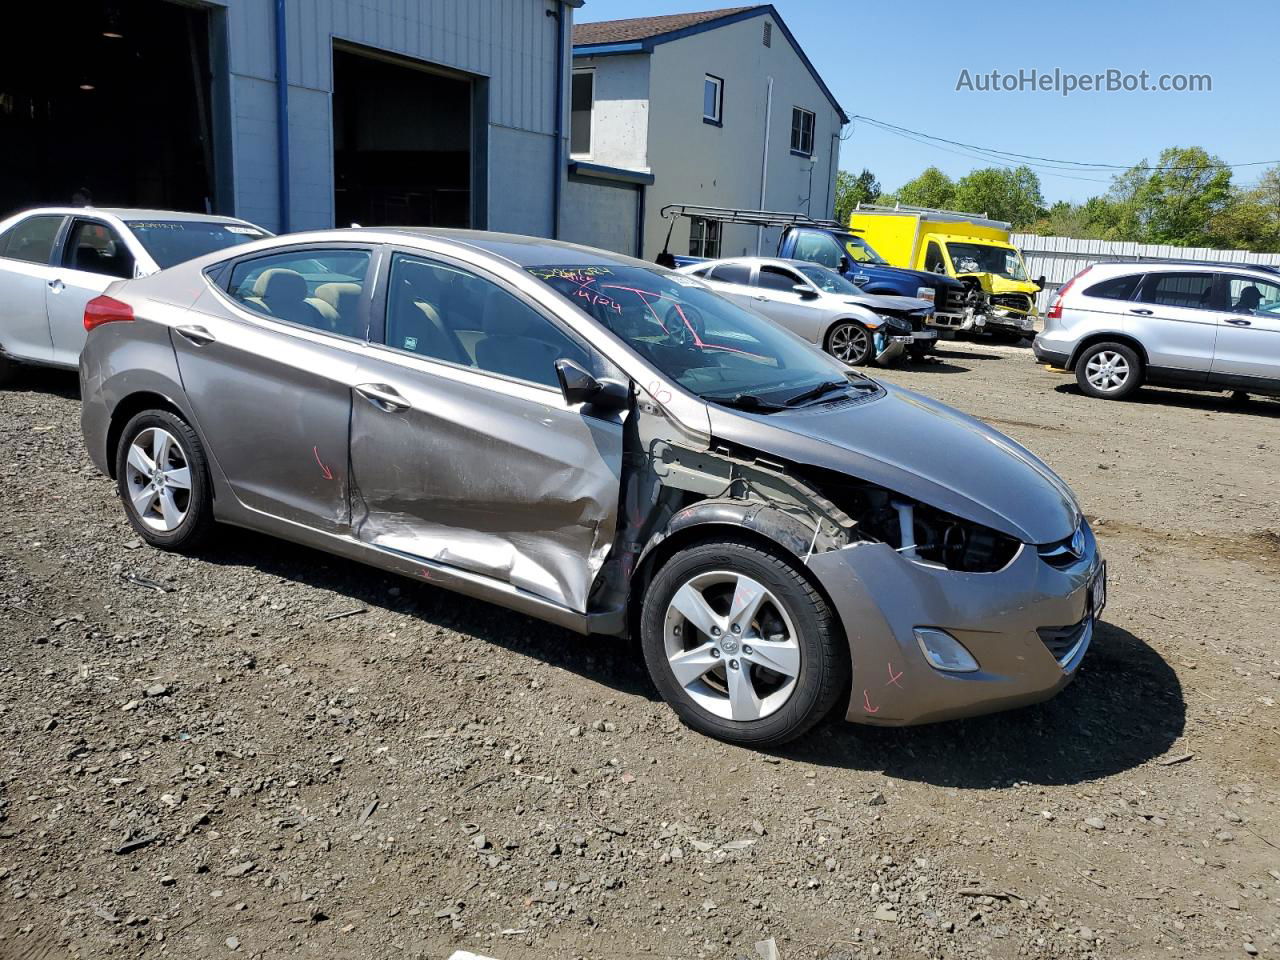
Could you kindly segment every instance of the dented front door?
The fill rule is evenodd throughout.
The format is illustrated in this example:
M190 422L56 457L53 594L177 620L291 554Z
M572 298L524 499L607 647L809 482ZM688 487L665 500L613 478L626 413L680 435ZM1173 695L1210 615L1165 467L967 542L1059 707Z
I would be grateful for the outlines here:
M357 373L351 417L352 525L356 537L375 546L500 581L577 612L586 612L588 593L614 538L621 472L622 428L618 414L598 417L566 404L554 381L554 358L586 349L515 292L454 263L398 254L392 257L386 287L385 319Z

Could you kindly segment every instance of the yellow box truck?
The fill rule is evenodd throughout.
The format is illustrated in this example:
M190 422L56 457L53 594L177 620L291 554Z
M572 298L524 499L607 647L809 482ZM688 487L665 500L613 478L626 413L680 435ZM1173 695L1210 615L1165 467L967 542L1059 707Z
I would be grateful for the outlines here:
M1029 280L1020 250L1011 243L1011 224L968 213L898 205L892 206L859 204L851 214L850 227L892 265L946 275L964 283L967 293L963 315L950 317L950 324L959 330L1000 333L1029 338L1034 337L1037 314L1035 299L1044 282Z

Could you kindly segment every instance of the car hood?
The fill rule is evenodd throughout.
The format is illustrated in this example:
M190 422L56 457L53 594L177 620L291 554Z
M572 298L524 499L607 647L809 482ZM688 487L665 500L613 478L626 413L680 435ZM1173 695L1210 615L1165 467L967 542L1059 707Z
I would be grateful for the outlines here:
M908 275L919 281L921 285L946 289L959 288L963 286L959 281L948 276L932 272L885 265L855 264L851 272L855 275L860 271L886 271L901 275Z
M1071 490L1053 471L1026 448L968 415L914 392L882 383L883 393L871 400L822 404L766 415L708 406L712 437L796 463L834 470L886 488L1029 543L1046 544L1069 538L1082 518Z
M827 296L845 303L861 305L873 310L892 310L905 312L924 311L928 312L934 310L934 304L921 298L888 295L870 294L828 294Z

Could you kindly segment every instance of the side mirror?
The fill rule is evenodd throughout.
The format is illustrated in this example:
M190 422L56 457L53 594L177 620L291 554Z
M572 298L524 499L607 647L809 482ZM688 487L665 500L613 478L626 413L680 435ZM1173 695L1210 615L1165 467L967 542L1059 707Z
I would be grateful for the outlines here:
M1042 275L1036 279L1036 283L1041 290L1045 289L1046 283L1046 275Z
M852 265L850 259L846 256L842 255L840 258L838 268L838 272L842 274L848 273L851 269Z
M630 391L627 385L614 380L599 380L574 361L562 358L554 364L564 400L571 405L589 404L602 409L624 409L629 401Z
M803 300L811 300L819 297L818 291L806 284L800 283L792 286L792 291L800 296Z

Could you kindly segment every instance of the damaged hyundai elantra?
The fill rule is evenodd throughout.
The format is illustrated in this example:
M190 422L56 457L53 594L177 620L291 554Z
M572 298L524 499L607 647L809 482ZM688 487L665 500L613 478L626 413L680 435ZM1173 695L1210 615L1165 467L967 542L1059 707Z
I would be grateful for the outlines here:
M604 251L535 238L467 231L355 228L273 238L114 285L86 308L87 345L81 357L84 435L92 461L115 481L129 523L149 545L191 551L216 523L257 530L506 607L584 634L637 635L656 689L688 726L723 740L764 747L799 737L838 706L852 722L916 725L1046 700L1073 680L1106 599L1106 564L1072 492L1036 455L978 421L916 393L863 376L765 319L718 296L698 279Z

